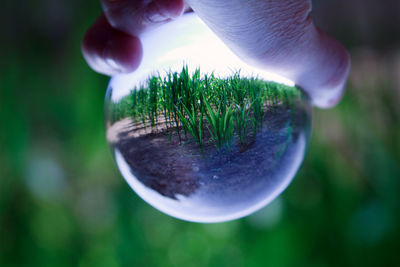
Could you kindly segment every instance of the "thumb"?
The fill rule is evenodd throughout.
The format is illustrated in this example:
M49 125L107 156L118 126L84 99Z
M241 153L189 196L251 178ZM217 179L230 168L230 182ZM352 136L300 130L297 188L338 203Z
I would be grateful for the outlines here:
M310 18L311 2L307 0L272 0L268 1L252 0L187 0L188 3L203 20L236 54L247 62L271 72L279 74L292 80L309 94L314 105L324 108L331 107L337 103L343 94L350 66L349 54L340 43L316 27Z

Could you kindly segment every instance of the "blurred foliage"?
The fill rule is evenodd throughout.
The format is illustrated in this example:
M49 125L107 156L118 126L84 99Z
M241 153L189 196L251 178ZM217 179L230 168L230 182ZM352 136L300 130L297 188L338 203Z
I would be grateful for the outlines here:
M4 3L0 26L2 33L0 71L0 266L277 266L399 266L400 214L400 78L400 56L399 43L393 38L388 39L389 50L378 50L364 42L362 48L358 48L357 42L347 42L345 36L336 35L352 46L353 66L347 93L341 103L332 110L315 110L313 138L304 165L288 189L270 205L257 213L241 220L219 224L199 224L180 221L162 214L138 198L120 176L114 164L105 139L103 120L103 101L108 79L91 71L80 54L80 42L85 30L100 12L100 5L95 0L81 1L26 1L24 9L16 2L8 1ZM372 29L382 34L387 30L390 19L386 19L382 29L376 24ZM345 29L356 29L357 24ZM389 24L398 29L398 24Z

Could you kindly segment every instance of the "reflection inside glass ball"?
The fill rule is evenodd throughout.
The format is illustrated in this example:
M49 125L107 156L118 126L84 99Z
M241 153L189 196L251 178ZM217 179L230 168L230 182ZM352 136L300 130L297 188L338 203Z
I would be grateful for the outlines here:
M156 39L164 32L172 32L165 27L175 27L173 32L178 32L185 37L168 36L171 40L164 43L173 46L156 53L144 53L142 67L135 73L115 77L111 80L106 97L106 117L107 137L122 175L137 194L154 207L172 216L186 220L200 222L219 222L243 217L265 206L284 190L296 174L304 157L310 135L311 109L306 96L294 84L270 81L266 74L247 65L234 55L195 16L184 16L181 22L171 23L143 38L143 47L151 47Z

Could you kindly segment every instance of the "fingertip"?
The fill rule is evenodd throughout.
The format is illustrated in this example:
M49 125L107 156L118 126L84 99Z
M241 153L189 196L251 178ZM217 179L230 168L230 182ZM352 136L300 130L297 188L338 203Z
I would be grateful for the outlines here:
M307 49L303 50L303 54L307 59L303 65L296 66L300 75L296 77L295 82L299 84L310 97L312 104L319 108L330 108L335 106L343 96L346 88L346 84L350 69L350 56L347 50L342 44L332 37L321 30L317 29L315 36L315 38L311 38Z
M311 95L311 101L312 105L317 107L319 108L326 109L331 108L337 105L342 98L344 94L346 87L346 82L343 82L342 84L335 86L330 85L325 88L322 88L316 89L320 91L319 92L313 93Z
M331 108L338 104L338 103L342 98L345 92L347 83L348 76L350 71L351 63L350 56L347 50L338 42L334 40L336 43L334 59L330 62L329 66L322 66L320 67L330 71L328 75L325 80L321 79L319 85L310 88L312 100L313 104L317 107L322 108Z
M169 21L169 20L174 19L182 15L185 9L185 4L183 0L171 0L167 1L163 0L157 0L151 2L146 6L145 11L144 18L147 19L150 24L157 24Z
M86 33L83 39L81 49L84 57L90 67L100 73L108 75L114 75L118 73L124 73L134 71L140 64L142 56L142 46L140 41L136 36L132 36L112 28L108 23L104 15L101 15L97 21L93 25Z
M119 31L115 31L110 37L103 48L102 57L107 64L111 67L119 72L125 73L134 71L139 67L142 57L143 52L141 43L138 37L128 35Z
M170 0L168 1L159 1L161 2L161 6L162 4L168 12L170 17L173 18L179 17L184 12L185 6L185 1L181 0Z

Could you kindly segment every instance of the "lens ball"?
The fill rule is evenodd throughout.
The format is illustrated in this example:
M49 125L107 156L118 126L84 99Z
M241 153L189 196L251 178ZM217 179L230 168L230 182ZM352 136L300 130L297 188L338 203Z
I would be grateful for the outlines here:
M246 64L234 54L194 15L190 14L156 29L141 37L144 49L143 60L139 69L133 73L115 76L111 80L106 94L105 109L107 138L121 174L137 194L154 207L172 216L185 220L199 222L218 222L236 219L247 215L267 205L287 187L297 172L304 158L310 136L311 108L307 96L290 81Z

